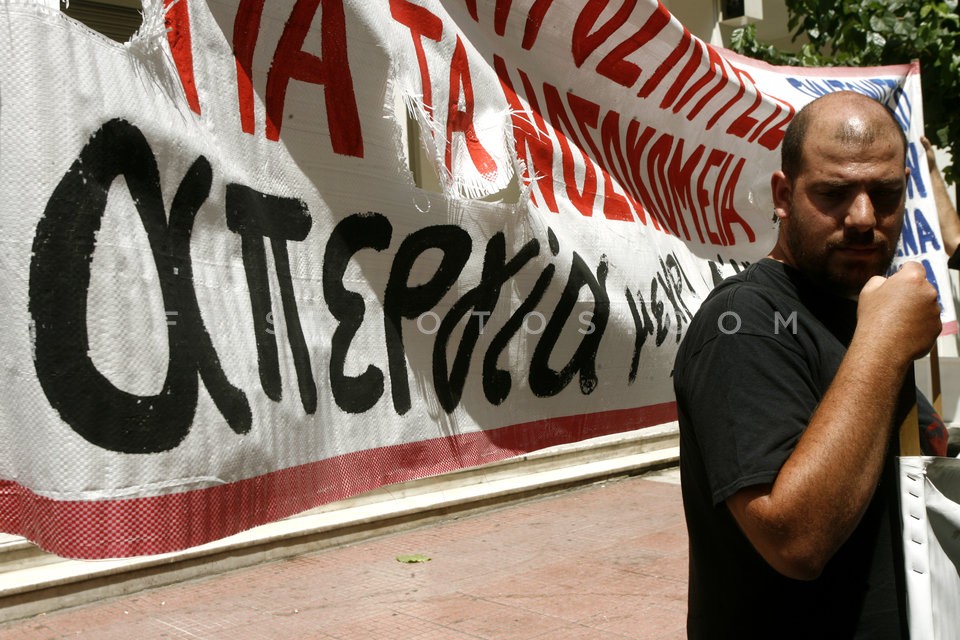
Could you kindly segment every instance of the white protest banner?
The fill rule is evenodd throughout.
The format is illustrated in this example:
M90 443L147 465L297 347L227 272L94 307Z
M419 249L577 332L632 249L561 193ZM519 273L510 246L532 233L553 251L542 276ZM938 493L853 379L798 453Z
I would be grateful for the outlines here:
M695 309L718 280L765 254L775 240L769 185L784 128L796 109L822 91L849 88L874 94L893 108L911 135L910 234L902 255L927 260L940 283L944 263L917 136L920 101L917 68L803 70L769 67L705 45L654 2L472 1L263 0L146 2L142 31L120 46L32 0L0 2L0 222L3 325L0 329L0 527L64 556L96 558L168 552L206 542L385 484L475 465L543 447L672 421L676 417L670 375L675 352ZM406 163L407 111L419 125L419 141L433 158L442 194L416 188ZM515 201L485 202L511 185L519 188ZM945 327L957 329L950 297L944 296Z

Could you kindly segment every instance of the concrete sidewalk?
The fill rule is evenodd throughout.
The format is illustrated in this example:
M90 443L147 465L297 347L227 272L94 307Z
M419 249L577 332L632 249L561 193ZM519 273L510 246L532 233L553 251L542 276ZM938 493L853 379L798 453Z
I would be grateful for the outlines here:
M58 638L140 640L180 638L218 640L300 639L385 640L541 639L545 640L684 639L688 546L675 468L662 475L617 479L374 539L71 609L0 625L0 640L38 640ZM397 557L416 554L431 558L419 563L399 562Z

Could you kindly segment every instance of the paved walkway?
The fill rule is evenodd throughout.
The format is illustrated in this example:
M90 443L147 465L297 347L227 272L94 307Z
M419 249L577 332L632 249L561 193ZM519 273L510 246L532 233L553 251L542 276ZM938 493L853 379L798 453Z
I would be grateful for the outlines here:
M62 638L105 640L199 639L210 640L478 640L678 640L684 638L687 559L686 538L679 487L672 472L657 481L645 477L616 480L350 545L58 612L0 626L0 640L38 640ZM429 562L401 563L397 556L427 555Z

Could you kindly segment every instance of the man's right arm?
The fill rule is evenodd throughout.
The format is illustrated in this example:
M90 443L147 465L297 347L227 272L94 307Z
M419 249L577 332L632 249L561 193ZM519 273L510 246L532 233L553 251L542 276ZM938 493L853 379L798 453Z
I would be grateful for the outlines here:
M945 181L937 165L935 153L928 139L924 136L921 140L925 151L931 182L931 191L933 195L945 251L948 257L954 256L960 246L960 218L950 198Z
M860 295L857 330L835 377L810 420L804 432L773 483L743 488L725 502L747 538L772 567L789 578L816 579L832 556L853 532L876 490L891 436L898 393L912 362L929 351L941 329L936 291L926 280L923 267L916 263L909 263L888 279L877 277L868 282Z

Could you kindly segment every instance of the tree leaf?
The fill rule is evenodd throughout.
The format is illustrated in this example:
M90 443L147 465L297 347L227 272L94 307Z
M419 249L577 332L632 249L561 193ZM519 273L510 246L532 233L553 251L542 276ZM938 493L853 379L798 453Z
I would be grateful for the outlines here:
M428 562L432 559L430 557L422 554L409 554L405 555L400 555L396 556L396 561L403 563L423 563Z
M904 64L916 58L920 62L923 91L925 132L928 138L937 141L937 146L949 150L954 157L960 157L960 96L960 17L957 13L958 0L785 0L788 14L788 26L794 41L807 41L791 51L781 50L757 39L755 29L746 29L731 40L731 48L738 53L779 65L820 66L866 66ZM960 179L960 162L940 168L948 182L955 183Z

